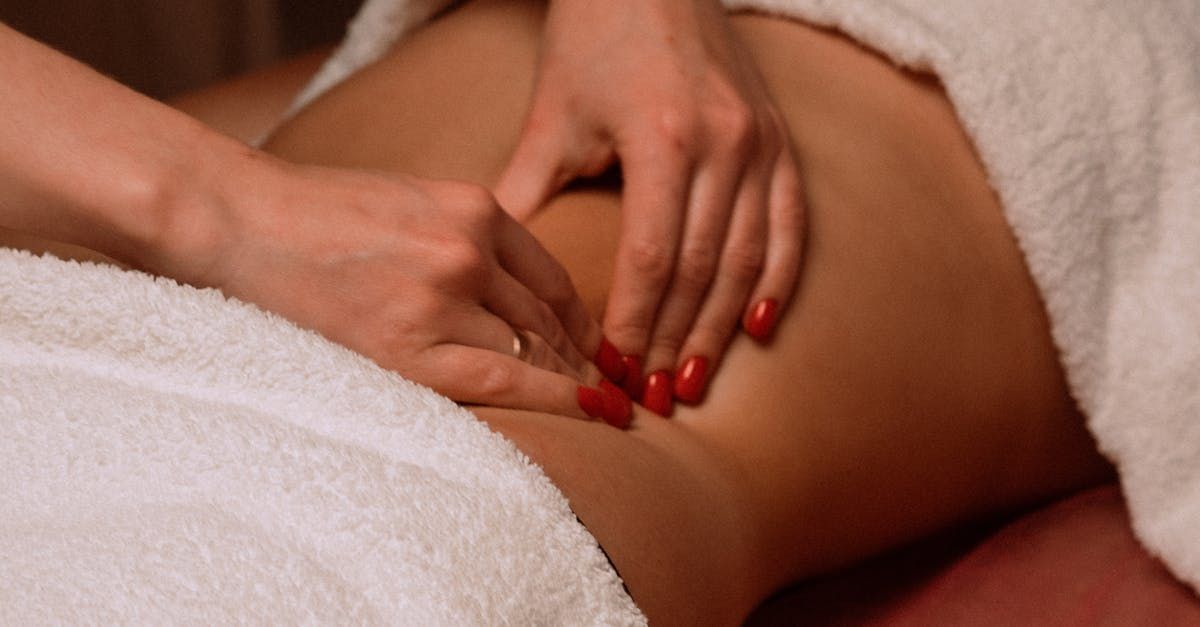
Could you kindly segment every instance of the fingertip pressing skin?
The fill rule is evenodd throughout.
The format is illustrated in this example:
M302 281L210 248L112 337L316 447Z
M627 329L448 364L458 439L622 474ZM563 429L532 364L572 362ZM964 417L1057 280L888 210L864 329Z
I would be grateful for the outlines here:
M747 310L746 314L742 321L743 327L747 334L760 343L765 343L769 340L778 320L779 306L779 300L769 298L760 301Z
M605 398L603 418L608 424L619 429L627 429L632 419L632 402L622 389L608 381L601 381L599 385L606 394Z
M671 372L667 370L660 370L650 374L646 381L642 398L642 405L651 411L665 418L671 417L673 410L673 385Z
M625 378L626 372L626 366L620 353L611 342L604 338L602 340L594 358L595 363L605 377L611 381L619 383Z
M647 355L647 366L657 369L675 364L681 356L679 350L702 321L702 314L713 308L724 309L724 325L732 332L747 297L749 289L721 276L723 250L731 235L735 199L742 184L745 166L736 159L717 159L724 153L715 151L707 157L711 160L698 168L684 211L685 219L673 276L657 313ZM766 209L754 207L749 210L761 212Z
M629 397L635 401L640 401L644 391L644 380L642 360L640 356L634 355L624 355L622 360L626 370L625 377L622 385Z
M600 418L604 415L605 407L605 395L601 390L581 385L577 389L577 401L581 409L591 418Z
M702 356L694 356L685 361L683 366L679 371L674 383L674 392L677 399L685 403L696 404L702 400L707 386L709 370L709 360Z

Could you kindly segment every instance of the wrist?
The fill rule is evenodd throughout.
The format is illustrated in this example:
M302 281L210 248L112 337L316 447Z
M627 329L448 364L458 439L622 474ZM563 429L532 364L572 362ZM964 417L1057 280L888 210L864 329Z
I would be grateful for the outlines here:
M227 192L232 186L231 176L248 168L255 152L252 148L217 133L189 119L154 166L126 187L123 194L133 211L117 211L118 222L111 225L115 232L120 233L126 247L126 260L141 269L197 286L208 287L218 285L213 270L228 248L233 224L233 195ZM250 191L243 186L242 193Z
M21 123L0 125L0 225L42 239L82 246L135 266L193 283L201 275L195 270L218 254L220 199L213 189L221 164L251 151L246 147L215 132L183 114L102 77L86 67L0 24L0 83L6 87L0 102L0 117Z

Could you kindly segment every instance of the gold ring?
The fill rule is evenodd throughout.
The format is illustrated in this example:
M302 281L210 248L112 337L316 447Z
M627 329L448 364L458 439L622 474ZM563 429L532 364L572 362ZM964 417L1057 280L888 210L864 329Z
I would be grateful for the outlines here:
M522 331L515 329L514 330L512 345L512 356L520 360L525 361L528 354L528 350L529 342Z

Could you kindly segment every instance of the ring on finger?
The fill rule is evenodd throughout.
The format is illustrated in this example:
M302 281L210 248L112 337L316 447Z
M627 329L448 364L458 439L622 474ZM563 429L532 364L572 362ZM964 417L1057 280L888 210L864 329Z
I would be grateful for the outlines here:
M515 328L513 329L512 352L512 356L522 361L527 361L529 353L530 342L524 331Z

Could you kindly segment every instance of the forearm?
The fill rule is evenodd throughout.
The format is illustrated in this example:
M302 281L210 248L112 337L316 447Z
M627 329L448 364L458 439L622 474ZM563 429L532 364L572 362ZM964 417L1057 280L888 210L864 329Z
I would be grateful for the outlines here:
M49 239L87 247L138 267L154 267L168 239L175 246L183 233L197 236L201 213L216 204L204 182L219 171L223 159L236 158L248 150L166 106L139 94L0 24L0 85L0 118L8 122L0 127L0 226Z

